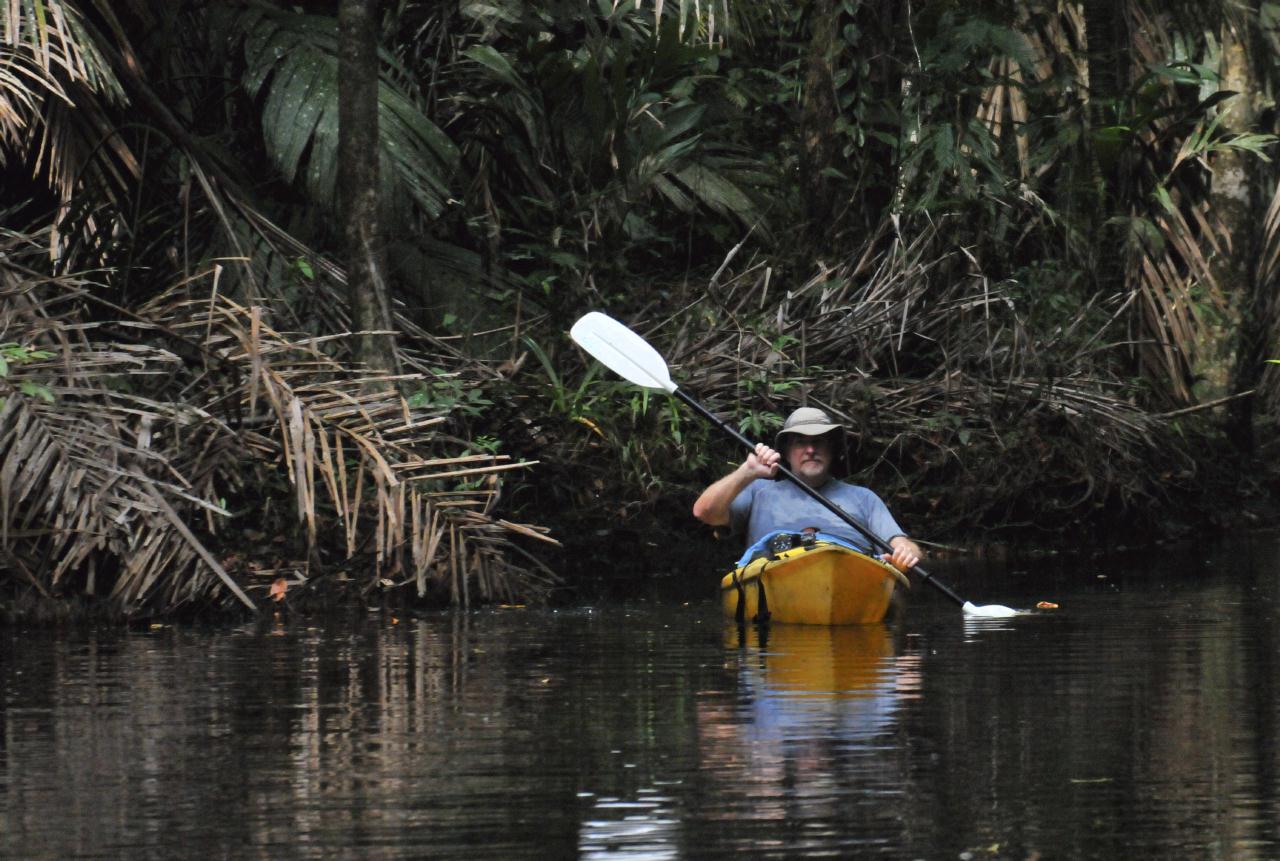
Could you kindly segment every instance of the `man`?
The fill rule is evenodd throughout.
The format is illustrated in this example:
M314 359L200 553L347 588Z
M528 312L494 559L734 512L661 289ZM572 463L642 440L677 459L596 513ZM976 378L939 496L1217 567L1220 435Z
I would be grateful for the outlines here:
M867 539L789 481L762 481L775 478L779 464L784 456L793 475L822 494L887 543L894 552L880 556L904 572L918 563L923 555L919 547L904 534L881 499L869 489L833 479L830 472L843 446L844 429L820 409L803 407L792 412L775 440L776 450L762 443L732 472L710 485L694 503L693 515L712 526L730 525L745 530L748 547L773 530L798 533L813 529L850 540L864 547Z

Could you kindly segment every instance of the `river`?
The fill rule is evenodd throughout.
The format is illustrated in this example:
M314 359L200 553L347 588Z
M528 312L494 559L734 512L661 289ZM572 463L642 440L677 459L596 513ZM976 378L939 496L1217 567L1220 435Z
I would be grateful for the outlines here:
M380 610L343 621L274 617L234 627L176 626L0 629L0 856L7 858L538 858L882 857L887 858L1274 858L1280 856L1280 541L1265 537L1157 550L1004 564L938 565L933 573L974 603L1059 606L1014 619L973 622L927 585L916 585L893 624L840 629L786 626L740 631L721 619L707 574L627 585L631 596L558 609L507 608L400 618Z

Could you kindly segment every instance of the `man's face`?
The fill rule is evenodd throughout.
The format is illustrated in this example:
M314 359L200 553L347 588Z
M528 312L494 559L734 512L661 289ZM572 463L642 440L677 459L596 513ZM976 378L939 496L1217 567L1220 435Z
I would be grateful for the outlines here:
M808 483L819 482L827 477L833 461L833 447L830 435L808 436L796 434L789 436L785 454L790 470Z

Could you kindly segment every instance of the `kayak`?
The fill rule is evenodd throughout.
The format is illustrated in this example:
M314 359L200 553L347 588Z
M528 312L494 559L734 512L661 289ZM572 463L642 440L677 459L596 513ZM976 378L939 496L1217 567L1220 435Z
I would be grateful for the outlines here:
M721 579L722 606L726 616L739 622L764 621L818 625L847 625L876 623L884 620L896 585L910 586L907 578L897 568L859 550L839 539L820 533L816 537L806 536L787 549L762 541L763 549L747 552L736 568Z

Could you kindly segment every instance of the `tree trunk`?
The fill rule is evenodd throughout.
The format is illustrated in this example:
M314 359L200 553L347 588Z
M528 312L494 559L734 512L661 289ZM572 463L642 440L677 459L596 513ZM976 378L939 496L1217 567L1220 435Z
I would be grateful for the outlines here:
M391 331L392 320L384 238L381 227L381 202L379 190L378 69L378 0L340 0L338 12L339 42L339 108L338 175L340 212L345 215L344 233L347 256L347 275L352 327L356 332ZM355 341L355 358L376 372L394 373L397 367L394 334L358 334Z
M807 59L800 123L800 156L801 182L805 201L807 234L812 247L823 249L833 232L834 188L827 171L833 164L837 145L835 126L838 110L834 79L834 63L839 47L839 29L840 5L833 0L813 0L810 9L812 32Z
M866 67L867 81L858 87L858 98L901 109L907 96L905 85L915 64L915 43L911 34L913 5L899 0L865 0L858 4L855 24L859 27L861 40L860 51L867 59ZM850 211L860 222L853 226L864 234L878 230L886 214L901 207L895 205L903 184L900 160L906 144L901 140L895 144L865 135L857 185L863 200L855 202ZM898 137L905 136L916 128L905 115L899 114ZM846 64L856 72L859 63ZM906 63L900 58L910 56Z
M1216 399L1229 394L1243 320L1242 309L1252 290L1251 272L1257 220L1251 189L1251 173L1257 157L1236 150L1215 154L1211 163L1213 174L1210 202L1228 243L1221 254L1213 259L1212 268L1222 299L1220 313L1207 322L1196 346L1195 375L1199 381L1196 393L1201 401ZM1252 78L1248 56L1246 23L1241 15L1236 21L1227 21L1221 29L1221 88L1240 93L1222 105L1222 131L1239 133L1253 130L1255 118Z

